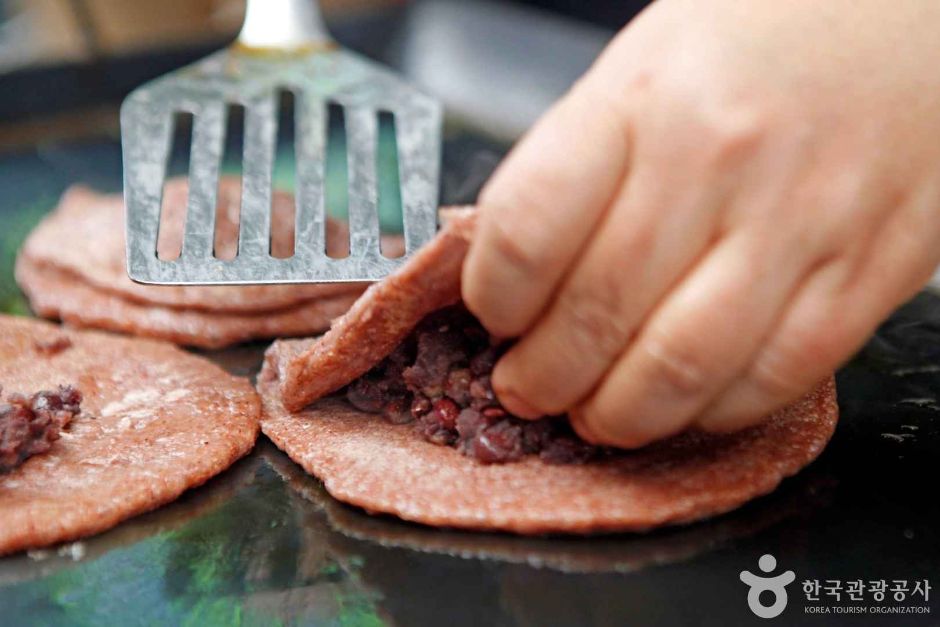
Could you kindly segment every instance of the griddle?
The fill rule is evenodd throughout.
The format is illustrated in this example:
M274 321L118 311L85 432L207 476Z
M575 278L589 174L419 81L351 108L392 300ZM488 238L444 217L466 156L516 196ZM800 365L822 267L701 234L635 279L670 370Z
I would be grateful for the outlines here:
M837 377L842 418L830 446L814 464L772 494L715 520L652 533L580 538L531 538L435 530L365 513L329 498L318 481L309 477L263 437L254 452L223 475L168 506L74 545L0 559L0 624L192 624L495 625L736 624L759 620L748 611L740 570L755 570L759 556L769 552L799 579L930 579L938 586L940 512L933 483L940 472L940 297L925 291L897 311ZM70 182L84 182L102 189L118 189L120 178L119 147L112 139L53 147L0 160L0 190L6 198L0 211L5 236L0 255L11 255L10 242L53 206L60 191ZM445 145L443 198L448 202L470 202L504 149L476 135L452 136ZM203 353L236 374L251 376L258 370L264 343ZM791 607L782 617L784 624L857 624L859 617L805 615L801 590L791 585ZM903 624L938 624L935 614L903 617ZM898 616L867 618L893 625Z
M0 559L0 625L52 624L329 625L721 625L764 623L749 611L740 571L758 572L758 557L769 552L796 575L786 612L771 625L940 624L939 590L931 590L930 614L865 616L805 614L805 606L836 603L805 601L802 580L928 580L940 587L940 514L934 482L940 474L940 296L924 291L894 313L860 352L837 375L841 420L831 444L815 463L771 494L712 521L649 533L579 538L532 538L431 529L364 512L337 502L262 436L255 450L230 470L172 504L82 542ZM29 315L12 282L10 260L23 235L50 209L66 186L78 181L109 192L120 189L120 149L115 137L70 144L50 144L0 159L0 308ZM457 132L444 144L443 201L469 203L507 148L473 132ZM236 374L251 376L258 370L264 343L204 354Z

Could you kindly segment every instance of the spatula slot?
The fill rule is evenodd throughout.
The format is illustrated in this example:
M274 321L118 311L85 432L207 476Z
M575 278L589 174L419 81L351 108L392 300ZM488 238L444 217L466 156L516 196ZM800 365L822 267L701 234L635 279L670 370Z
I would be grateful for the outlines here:
M350 104L344 110L347 141L348 193L348 218L350 234L350 256L359 259L369 259L379 257L379 223L377 209L377 182L376 173L378 122L376 109L368 105Z
M193 127L193 113L186 111L178 111L172 114L171 129L171 146L167 156L166 175L161 196L161 205L156 247L157 258L163 261L174 261L179 258L182 248L184 224L186 216L186 198L180 201L169 196L166 181L172 177L186 176L189 172Z
M322 99L301 91L295 94L294 133L294 160L296 221L295 254L303 258L321 258L326 252L325 228L325 198L324 188L326 168L327 105Z
M242 104L231 103L226 106L225 115L225 131L220 170L221 175L228 178L238 178L238 195L224 194L222 185L218 185L214 223L213 256L221 260L231 260L237 256L240 223L242 186L241 187L244 139L245 108Z
M269 254L278 259L292 258L295 253L295 229L296 217L295 180L292 155L292 148L295 141L295 118L296 100L294 92L289 89L283 88L277 91L277 138L276 142L273 180L275 190L289 193L290 199L284 202L272 202L271 220L270 224L271 242Z
M327 106L327 128L324 195L327 214L344 220L348 218L348 184L349 178L346 131L346 117L343 105L330 101ZM338 241L327 233L326 252L329 257L338 259L348 257L350 244L347 233L346 241Z
M378 115L377 161L376 166L378 185L377 207L380 223L380 230L383 235L397 235L403 233L403 222L398 161L398 148L395 117L392 112L383 110ZM394 258L402 256L404 252L402 249L391 249L383 240L380 247L382 255L388 258Z

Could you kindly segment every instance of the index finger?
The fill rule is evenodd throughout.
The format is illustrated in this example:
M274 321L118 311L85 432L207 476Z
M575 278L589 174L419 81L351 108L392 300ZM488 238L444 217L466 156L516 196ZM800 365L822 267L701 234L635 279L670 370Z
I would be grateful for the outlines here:
M508 156L481 194L479 224L463 270L463 295L466 305L492 334L503 337L518 336L531 326L548 303L556 287L619 190L627 170L628 132L621 110L612 104L588 76L575 85L536 125Z

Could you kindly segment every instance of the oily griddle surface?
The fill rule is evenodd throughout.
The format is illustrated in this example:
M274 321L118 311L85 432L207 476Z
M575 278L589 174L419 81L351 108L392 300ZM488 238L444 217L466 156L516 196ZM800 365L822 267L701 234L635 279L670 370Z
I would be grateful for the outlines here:
M648 533L564 539L439 530L366 513L330 500L330 516L298 491L322 491L322 486L263 437L254 451L228 471L172 503L63 550L0 558L0 608L10 624L87 624L148 622L250 624L293 623L497 625L681 624L724 625L753 621L738 572L755 569L758 556L769 551L802 579L919 579L936 577L940 512L924 479L940 474L940 370L940 297L925 292L892 316L863 350L837 374L841 423L821 458L772 493L736 511L695 525ZM46 159L29 154L5 162L9 176L0 213L8 234L26 234L30 222L51 206L67 183L82 181L103 189L120 189L120 145L111 140L97 144L55 145ZM462 134L444 146L444 203L469 203L497 159L484 143ZM251 376L258 371L264 343L203 353L236 375ZM784 622L819 625L819 616L802 616L805 599L792 585ZM0 269L0 296L15 305L11 265ZM592 572L557 572L555 565L574 556ZM0 238L0 252L11 260L19 241ZM930 624L938 609L931 594L932 615L906 617L911 624ZM297 471L289 486L268 463ZM857 616L825 618L834 624L858 624ZM342 515L340 531L330 520Z

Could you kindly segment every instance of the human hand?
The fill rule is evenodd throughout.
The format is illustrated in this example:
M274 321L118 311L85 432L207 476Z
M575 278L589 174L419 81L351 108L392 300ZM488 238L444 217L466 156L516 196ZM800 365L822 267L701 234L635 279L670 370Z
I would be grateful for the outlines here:
M463 293L466 304L494 335L520 338L493 371L493 386L506 409L525 418L568 411L577 432L590 442L636 447L693 426L716 431L741 429L801 395L847 359L891 310L925 284L940 257L940 4L920 1L836 0L813 2L659 0L621 33L590 70L515 148L481 194L479 228L464 268Z

